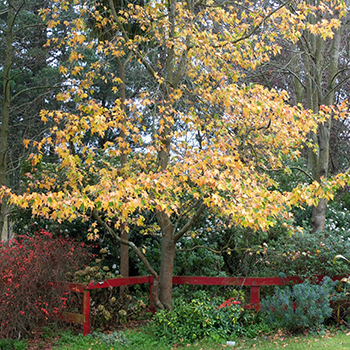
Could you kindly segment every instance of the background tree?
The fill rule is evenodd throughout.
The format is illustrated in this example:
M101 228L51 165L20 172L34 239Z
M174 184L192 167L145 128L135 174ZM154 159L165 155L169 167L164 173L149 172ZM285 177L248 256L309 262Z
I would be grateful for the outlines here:
M346 46L347 40L347 16L343 6L337 2L332 3L326 2L321 3L329 7L328 12L317 8L320 2L310 1L305 1L310 10L301 23L300 39L295 42L286 41L281 35L278 39L284 50L270 61L265 63L254 72L248 73L248 80L257 81L269 87L274 87L288 91L290 95L290 102L296 105L301 104L306 108L310 109L317 113L322 105L328 106L342 102L347 98L344 94L344 89L348 81L347 66L348 58ZM317 151L312 147L308 148L307 156L307 170L314 180L320 183L329 176L329 169L333 173L348 170L339 168L338 157L335 153L337 139L342 138L337 131L344 122L344 118L335 121L333 117L319 123L317 132L311 132L310 137L317 146ZM313 232L320 230L324 231L325 227L327 200L322 198L314 207L311 220ZM326 39L323 33L316 30L321 24L326 22L328 26L333 27L333 35ZM300 2L290 2L288 6L293 17L299 14ZM332 162L330 163L330 154L332 154ZM333 148L331 142L333 138Z
M64 58L64 53L51 50L50 47L44 46L50 33L46 30L46 26L39 15L39 8L49 6L50 2L42 0L31 1L19 0L11 0L0 5L0 48L0 77L3 87L0 97L2 102L1 107L1 145L0 149L1 157L1 184L10 186L16 191L20 191L21 168L23 160L29 155L23 145L23 139L40 139L45 133L46 126L41 120L39 113L44 106L59 107L59 103L55 102L54 96L60 86L63 79L58 71L58 61ZM6 215L6 203L2 202L2 206L0 218L0 232L2 233ZM62 26L55 28L55 35L62 35Z
M1 12L2 15L6 14L8 19L7 22L5 54L5 58L3 80L3 90L2 109L1 118L0 141L0 182L2 186L6 186L7 158L7 139L9 118L10 102L10 85L12 58L13 30L14 15L12 3L10 0L7 9L2 7ZM2 233L5 222L6 208L6 202L3 200L1 204L0 215L0 238Z

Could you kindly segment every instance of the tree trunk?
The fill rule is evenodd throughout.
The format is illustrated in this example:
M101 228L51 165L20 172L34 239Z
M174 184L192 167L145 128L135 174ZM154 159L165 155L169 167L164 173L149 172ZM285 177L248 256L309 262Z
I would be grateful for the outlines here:
M173 114L169 96L171 91L177 87L183 74L186 65L188 48L183 52L181 60L175 65L175 51L173 45L167 45L163 48L167 51L163 63L165 67L164 71L165 77L164 81L161 85L161 96L159 100L165 112L160 113L162 120L159 136L161 142L161 146L158 152L158 160L159 171L166 171L168 167L172 133L173 126L171 121ZM159 300L158 308L166 307L171 310L172 292L172 279L175 254L175 245L179 238L183 236L202 212L204 207L200 206L196 213L183 228L174 233L174 226L168 214L156 208L157 220L161 229L162 235L161 258L161 264L159 278L159 287L154 284L154 293L158 292ZM176 0L169 0L168 5L169 27L167 41L172 42L176 35L175 31L176 25ZM109 0L109 4L114 18L124 38L127 42L130 40L128 34L118 16L114 5L113 0ZM158 84L158 75L150 64L136 48L132 50Z
M7 151L8 129L10 114L10 85L11 75L12 55L13 33L14 16L13 9L13 5L11 0L8 3L6 39L5 57L3 81L3 93L2 110L0 132L0 187L6 185L7 161ZM2 199L0 211L0 238L2 235L5 223L6 209L6 201Z
M159 286L159 299L166 309L172 309L172 284L173 270L175 254L175 246L173 234L173 226L171 222L169 217L163 212L157 212L157 219L162 229L161 259Z
M333 39L330 46L319 36L304 32L303 39L299 42L300 48L300 58L304 64L304 74L305 78L304 87L306 100L304 101L305 107L310 109L317 113L321 105L332 105L334 102L334 91L337 83L336 79L338 72L339 57L342 29L340 28L335 31ZM330 137L331 119L326 122L319 124L317 133L311 132L310 137L318 147L317 153L312 149L308 149L308 169L310 170L315 181L321 182L322 178L327 178L328 174L330 151ZM325 229L325 225L327 205L327 201L321 198L318 205L313 208L312 221L312 231L314 232ZM295 91L296 99L300 98L300 82L295 78ZM314 24L321 19L316 19L314 15L310 15L309 21ZM325 65L325 56L329 56L329 64ZM300 76L301 72L296 74Z
M125 118L126 116L126 107L125 103L126 97L126 88L125 83L126 79L125 74L125 66L120 57L117 57L117 61L119 69L119 76L121 80L119 88L120 93L121 107L124 113ZM129 246L124 244L120 243L120 274L124 277L129 277ZM127 162L127 155L124 148L121 148L121 154L120 159L121 167L124 168ZM122 227L121 234L121 239L128 241L129 239L129 235L127 231ZM123 141L126 141L126 135L124 131L120 129L120 136ZM123 286L120 289L120 295L122 296L127 287Z
M318 95L319 104L332 105L334 102L334 98L336 82L336 78L338 71L339 58L342 30L340 27L335 33L333 38L328 71L328 75L327 88L325 93L322 93L321 87L322 85L321 79L322 71L318 75L319 79L318 84ZM329 166L330 148L330 141L331 119L319 125L318 134L318 138L317 138L319 149L314 170L314 180L319 181L323 178L327 178ZM321 198L318 205L313 208L312 223L312 231L315 232L325 230L327 204L327 200ZM324 55L321 49L321 55Z
M326 200L322 198L319 202L318 205L313 208L312 219L312 231L315 232L320 231L324 231L325 229L326 214L327 204L327 200Z

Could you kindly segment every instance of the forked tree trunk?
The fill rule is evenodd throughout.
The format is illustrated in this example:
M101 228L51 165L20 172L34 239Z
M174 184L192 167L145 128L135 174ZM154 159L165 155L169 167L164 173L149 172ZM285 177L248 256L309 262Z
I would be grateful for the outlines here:
M321 105L332 105L334 102L334 97L337 81L340 46L342 33L342 29L340 28L334 32L334 36L330 46L322 37L305 32L302 39L299 43L300 47L300 59L304 64L303 68L304 72L296 72L299 77L302 73L305 77L304 88L304 93L306 97L305 103L305 107L310 109L317 113ZM326 122L319 124L317 133L311 132L310 137L318 147L317 152L313 149L309 149L308 154L308 168L312 174L313 179L321 183L322 178L327 178L329 165L330 137L331 119ZM312 232L325 230L327 201L321 198L317 206L313 207L312 222ZM296 102L300 102L302 87L297 78L295 80L295 88ZM318 19L313 14L308 17L311 24L315 24ZM326 54L329 62L325 63Z
M319 104L330 105L334 104L335 89L337 81L339 58L342 32L342 28L339 28L334 35L332 43L332 49L330 53L330 60L328 68L328 78L326 91L322 94L322 80L321 76L322 72L319 72L320 76L318 80L319 87L318 85ZM313 172L315 181L321 181L322 178L327 178L329 169L330 147L330 141L331 119L319 126L317 142L319 147L316 168ZM328 201L322 198L321 198L317 206L313 208L312 223L312 232L325 231L327 205ZM321 55L324 55L321 50Z

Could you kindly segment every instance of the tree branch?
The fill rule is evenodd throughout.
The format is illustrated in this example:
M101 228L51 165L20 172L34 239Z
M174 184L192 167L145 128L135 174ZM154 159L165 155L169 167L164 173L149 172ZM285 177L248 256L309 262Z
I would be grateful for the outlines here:
M341 81L336 85L329 91L328 92L325 96L325 98L326 98L334 91L345 82L350 79L350 76L347 77Z
M43 89L52 88L52 89L56 88L60 88L61 86L62 85L58 85L54 86L42 86L27 88L20 91L11 98L11 102L21 94L32 90L36 90Z
M306 87L304 83L303 83L298 75L290 69L285 66L283 67L281 67L275 64L269 62L267 65L271 65L271 66L282 70L283 71L284 71L294 76L298 81L303 88L306 89Z
M92 215L99 225L107 230L110 235L119 242L126 245L130 246L136 254L144 264L147 269L152 275L154 278L158 280L158 276L157 272L153 269L147 259L144 255L134 243L127 240L122 239L101 217L98 213L96 209L93 209L92 214Z
M307 176L311 181L312 183L314 180L314 178L308 173L304 170L298 167L288 167L293 170L297 170L301 172ZM285 171L285 168L275 169L270 169L263 167L260 168L263 169L265 171L277 172L278 171Z
M118 15L117 15L113 0L109 0L109 4L112 12L113 17L117 24L120 30L121 31L125 41L129 43L130 39L123 25L119 19ZM131 50L141 61L144 66L154 79L157 79L157 75L154 69L153 68L141 54L137 49L133 48Z
M176 233L173 239L174 240L174 244L191 228L194 223L200 216L204 210L205 209L205 205L202 203L199 207L196 212L192 217L193 218L189 219L187 223L183 226L181 230Z
M92 215L99 225L107 230L110 235L120 243L130 246L142 262L146 268L151 274L153 277L153 285L152 294L154 302L156 307L160 309L164 309L164 305L160 301L158 297L158 293L159 277L157 273L151 266L147 259L141 251L137 248L135 244L127 240L121 238L101 217L98 213L98 211L94 208L92 212Z
M22 3L19 7L14 16L13 19L10 29L12 31L13 31L13 27L17 17L19 14L21 10L24 6L25 5L25 1L22 1ZM14 6L13 7L12 5L13 9L15 9Z
M184 68L186 64L187 60L187 55L190 48L190 44L189 35L186 39L186 50L183 51L182 55L173 79L173 87L175 88L179 83L182 75L184 71Z
M248 38L255 34L260 27L264 24L265 24L268 19L275 13L287 5L291 2L291 0L287 0L278 7L270 12L269 14L264 17L262 21L258 24L253 26L253 28L245 35L233 41L232 43L235 44Z

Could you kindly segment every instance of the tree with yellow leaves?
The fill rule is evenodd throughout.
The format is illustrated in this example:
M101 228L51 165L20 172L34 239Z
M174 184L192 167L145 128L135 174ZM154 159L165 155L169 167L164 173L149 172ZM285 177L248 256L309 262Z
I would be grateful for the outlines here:
M61 72L67 76L67 89L58 94L57 99L76 103L76 112L54 111L41 111L42 120L53 120L55 125L44 139L36 145L38 152L30 157L34 168L40 163L46 148L54 149L59 159L55 172L42 173L40 180L29 181L26 193L17 195L4 188L1 193L9 196L12 204L22 207L30 207L33 214L60 220L93 217L98 225L106 230L118 241L131 247L155 279L154 301L157 308L171 308L172 278L176 244L186 235L206 209L230 220L231 224L266 230L275 224L277 216L289 217L288 208L302 200L316 201L310 188L310 195L299 187L288 193L279 192L278 185L267 173L266 169L284 169L284 159L298 157L310 131L315 131L320 117L298 106L289 106L286 92L267 89L259 85L245 85L240 83L241 67L253 69L281 49L275 40L277 31L291 41L298 41L303 18L311 8L299 2L297 17L284 6L291 1L266 9L263 3L198 1L150 1L142 5L130 5L117 11L114 1L109 0L107 4L97 7L75 3L82 16L67 25L69 33L63 42L51 39L46 45L77 47L70 57L71 68L62 67ZM133 61L153 83L152 89L146 86L134 98L127 100L118 97L113 105L103 106L94 99L94 81L98 79L115 84L112 90L117 91L123 82L115 72L102 73L118 56ZM118 234L121 229L127 231L133 226L141 226L147 233L161 236L161 263L159 273L150 265L141 249ZM100 30L111 31L115 34L104 41L89 40L84 19L91 16ZM70 1L58 0L53 12L42 10L50 28L60 23L60 13L71 5ZM102 137L110 130L117 130L120 135L112 142L107 140L101 148L86 142L87 137ZM100 54L100 61L91 63L87 70L83 48L95 50ZM147 228L144 212L155 213L158 225ZM311 29L322 33L326 37L332 35L332 28L325 24ZM131 34L125 29L130 22L138 24L143 34ZM144 122L146 115L151 121L151 127L146 129ZM92 238L99 233L95 225L89 234ZM327 0L322 7L327 12Z

